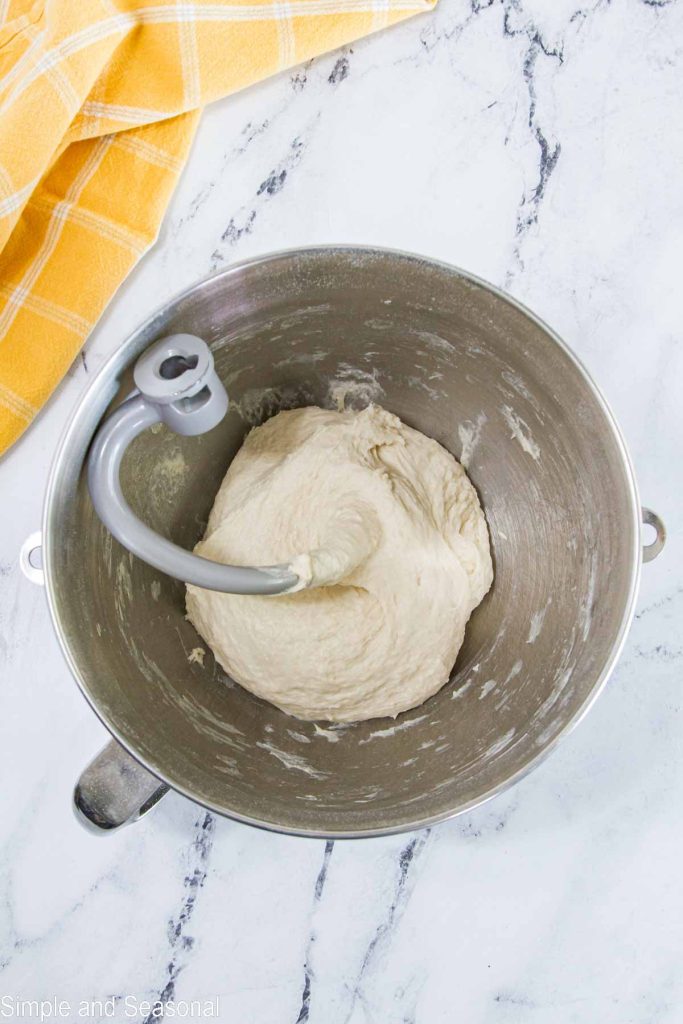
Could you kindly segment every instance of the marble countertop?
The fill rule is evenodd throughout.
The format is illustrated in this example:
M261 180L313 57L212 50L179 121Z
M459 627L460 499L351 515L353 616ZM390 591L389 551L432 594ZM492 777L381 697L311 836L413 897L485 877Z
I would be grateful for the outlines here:
M47 411L0 465L3 523L0 539L0 762L2 769L0 908L0 1020L17 999L65 999L75 1021L81 1000L117 1000L85 1011L89 1020L142 1020L134 1001L218 999L220 1020L237 1024L518 1024L650 1024L683 1020L683 686L681 632L683 362L683 204L679 182L683 148L683 3L672 0L492 0L442 0L437 10L209 108L158 242L117 296ZM24 580L16 562L20 543L38 526L46 476L60 431L91 373L148 311L185 286L232 261L284 247L331 241L398 246L456 263L511 291L553 325L585 361L613 405L634 459L643 501L665 517L670 535L665 554L644 568L637 615L618 667L591 714L544 764L509 792L476 811L417 835L336 844L271 835L212 816L179 796L169 795L139 824L102 840L83 831L69 810L74 779L107 737L70 678L51 628L44 592Z

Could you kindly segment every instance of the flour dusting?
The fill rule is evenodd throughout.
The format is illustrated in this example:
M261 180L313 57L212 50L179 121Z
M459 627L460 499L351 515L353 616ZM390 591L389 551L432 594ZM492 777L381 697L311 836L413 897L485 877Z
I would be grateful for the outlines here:
M289 769L300 771L316 779L323 779L327 777L326 773L313 768L304 758L279 749L268 743L257 741L256 746L267 751L272 756Z
M204 660L206 652L203 647L194 647L186 658L190 664L198 664L200 667L204 667Z
M540 448L533 438L530 429L524 420L516 414L510 406L506 405L500 408L504 418L510 429L512 438L518 441L522 449L536 461L540 459Z
M428 715L422 715L385 729L373 731L367 738L359 740L359 745L368 744L372 739L379 738L384 738L392 736L396 733L410 728L425 720Z
M477 417L475 421L467 421L458 427L458 432L461 445L461 453L459 461L464 468L468 469L473 455L480 439L482 429L487 420L485 413L481 412Z
M488 694L494 690L497 684L495 679L490 679L483 684L479 695L479 700L484 699Z
M548 608L549 608L552 601L552 597L549 597L544 607L539 611L532 615L528 637L526 643L529 644L533 644L540 634Z

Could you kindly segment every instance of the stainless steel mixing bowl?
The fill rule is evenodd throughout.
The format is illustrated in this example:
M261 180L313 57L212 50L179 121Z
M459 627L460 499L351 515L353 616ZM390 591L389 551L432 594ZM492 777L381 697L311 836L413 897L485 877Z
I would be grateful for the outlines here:
M82 812L102 828L113 827L156 801L168 785L213 810L251 824L304 835L365 836L420 827L474 807L527 773L587 711L615 662L633 613L641 561L641 513L633 472L615 421L594 384L564 344L528 310L485 283L446 265L402 253L352 248L320 248L288 252L246 262L197 285L160 311L123 344L88 388L62 441L49 481L43 524L45 578L54 625L75 678L98 715L135 762L115 743L83 774L75 799ZM139 436L124 459L122 483L135 512L156 529L189 549L201 536L215 492L247 429L282 408L329 403L343 395L351 406L375 400L464 459L487 514L495 562L495 586L473 617L451 681L426 704L397 718L338 728L299 722L242 690L206 655L203 666L189 657L203 643L184 617L184 585L149 568L118 545L95 516L86 488L83 462L99 420L131 390L131 365L150 342L172 331L195 333L209 342L233 404L223 423L207 435L182 438L163 429ZM649 556L662 545L661 530Z

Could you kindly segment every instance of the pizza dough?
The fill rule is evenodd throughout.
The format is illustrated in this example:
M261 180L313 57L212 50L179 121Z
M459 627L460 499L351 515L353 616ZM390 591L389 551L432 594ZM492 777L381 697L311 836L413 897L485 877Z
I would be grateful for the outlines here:
M312 407L282 412L250 433L229 468L213 506L205 536L195 549L198 554L224 563L260 565L288 562L309 586L294 593L273 597L237 596L187 586L188 617L228 674L245 688L301 719L346 722L398 714L423 702L449 679L470 615L490 588L493 576L487 527L476 493L463 468L444 448L375 405L361 411L335 412Z

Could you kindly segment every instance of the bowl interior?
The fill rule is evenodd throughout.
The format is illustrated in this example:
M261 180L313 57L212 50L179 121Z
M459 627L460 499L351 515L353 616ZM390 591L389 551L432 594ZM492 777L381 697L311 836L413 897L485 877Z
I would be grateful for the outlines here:
M84 692L117 737L171 784L218 811L289 830L342 835L409 827L473 805L528 768L586 707L615 654L629 617L636 580L636 497L623 448L605 406L573 359L538 321L497 293L449 268L398 254L344 249L302 251L244 265L196 287L130 338L86 396L68 434L48 501L46 559L53 610ZM104 411L129 393L134 359L154 338L184 330L208 340L233 404L223 424L205 436L183 439L160 427L138 438L123 461L123 488L138 516L186 548L200 537L219 484L247 429L282 409L308 404L361 406L375 400L442 444L465 462L487 516L496 566L492 591L472 617L451 681L426 704L393 720L384 719L342 727L300 722L245 692L224 675L207 650L203 666L189 659L193 649L205 646L184 616L184 585L149 568L118 545L94 515L82 466L91 434Z

